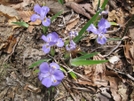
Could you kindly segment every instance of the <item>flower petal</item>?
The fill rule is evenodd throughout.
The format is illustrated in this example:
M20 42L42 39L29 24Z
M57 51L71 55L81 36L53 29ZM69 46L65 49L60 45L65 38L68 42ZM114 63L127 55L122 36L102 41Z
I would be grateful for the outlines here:
M46 42L48 42L48 40L46 36L44 35L42 35L41 38L42 39Z
M69 34L71 38L73 38L77 36L78 36L78 32L76 31L70 31Z
M107 40L107 38L102 34L100 34L97 39L97 42L100 44L105 44Z
M39 80L41 81L45 78L49 77L50 75L50 73L49 72L43 73L40 71L38 75Z
M61 81L56 81L58 82L54 82L53 81L52 86L56 86L60 84Z
M58 38L59 40L59 37L57 33L55 32L51 32L53 33L49 33L47 36L47 40L48 38L49 42L54 42L56 45Z
M42 22L43 26L49 26L51 22L52 21L48 18L45 18L45 21L44 18Z
M42 81L42 84L48 88L52 85L52 82L50 77L46 77L48 78L44 78Z
M62 71L60 70L54 70L56 71L52 74L55 76L56 80L62 80L64 77L64 75Z
M42 48L45 54L49 53L50 51L50 46L47 44L45 44Z
M76 43L72 40L69 42L71 43L66 45L66 49L67 51L71 51L75 49L76 47Z
M106 33L107 31L107 27L108 29L111 25L110 24L106 19L103 18L99 21L98 26L99 29L102 33Z
M54 68L55 69L60 69L59 65L57 63L53 62L51 64L50 62L50 67Z
M41 9L40 15L42 20L44 20L44 18L45 18L47 14L50 10L47 6L43 6Z
M31 21L33 22L37 20L38 19L40 19L40 16L36 14L33 14L30 18Z
M87 31L90 32L90 31L95 34L99 34L99 33L96 27L92 24L87 28Z
M39 67L40 72L42 73L46 73L50 71L50 68L47 62L43 62Z
M34 7L34 11L38 14L40 15L41 11L41 8L37 3Z
M60 37L57 41L57 44L55 44L59 47L63 47L64 45L64 43L62 39Z

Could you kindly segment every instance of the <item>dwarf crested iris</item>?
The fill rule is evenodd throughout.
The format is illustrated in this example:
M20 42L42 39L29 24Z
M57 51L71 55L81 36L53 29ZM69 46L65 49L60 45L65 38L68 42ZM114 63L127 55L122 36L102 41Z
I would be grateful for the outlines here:
M69 35L71 39L76 37L77 35L78 37L78 32L76 31L71 31L70 30Z
M92 23L87 29L87 31L90 32L91 31L93 33L98 35L97 42L100 44L105 44L107 40L107 39L104 34L108 31L106 30L111 26L110 23L105 19L103 18L99 21L98 26L98 30Z
M42 84L48 88L51 86L55 86L59 84L60 84L60 83L64 77L64 75L62 71L60 69L59 65L57 63L53 62L49 64L47 62L43 62L39 67L40 73L39 71L38 77L39 75L39 80L40 80Z
M66 49L67 51L71 51L75 49L76 48L76 44L72 39L69 44L66 45Z
M34 7L34 12L35 10L36 14L33 14L30 19L32 20L30 21L34 21L33 22L37 20L38 19L42 21L43 26L47 26L46 27L50 25L51 21L50 19L46 17L47 13L51 10L46 6L44 6L40 7L37 3Z
M58 47L63 47L64 45L64 43L62 39L60 38L59 37L57 33L55 32L51 32L53 33L49 33L47 36L43 35L42 36L41 38L45 41L45 44L43 46L43 50L46 54L50 52L51 45L52 46L56 45Z

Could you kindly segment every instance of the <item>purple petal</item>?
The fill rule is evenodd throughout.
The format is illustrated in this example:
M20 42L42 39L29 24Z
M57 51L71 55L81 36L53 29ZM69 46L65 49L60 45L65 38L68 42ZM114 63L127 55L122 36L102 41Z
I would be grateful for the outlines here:
M87 31L90 32L90 31L95 34L99 34L99 33L96 27L92 24L87 28Z
M50 46L47 44L45 44L42 48L45 54L49 53L50 51Z
M102 18L98 24L99 31L103 32L101 33L106 33L108 27L109 28L111 25L110 24L106 19Z
M60 69L59 65L56 63L52 62L51 64L50 62L50 67L54 68L55 69Z
M50 76L50 73L49 72L43 73L39 72L38 77L41 82L44 78L46 78Z
M55 76L56 80L60 80L61 81L64 77L64 75L62 71L60 70L56 70L53 75Z
M39 69L41 73L45 73L49 72L50 68L47 62L43 62L39 67Z
M42 21L43 26L49 26L51 22L52 21L48 18L44 18L46 19Z
M48 42L48 40L46 36L44 35L42 35L41 38L42 39L46 42Z
M61 81L56 81L58 82L54 82L53 81L52 86L56 86L60 84Z
M50 77L46 78L45 77L42 81L42 84L48 88L52 85L52 82Z
M75 49L76 47L76 43L72 40L71 39L70 44L66 45L66 49L67 51L71 51Z
M76 31L70 31L69 35L70 35L71 38L73 38L77 36L78 36L78 32Z
M36 14L33 14L30 19L32 22L37 21L35 20L40 19L40 16Z
M53 33L49 33L47 36L47 40L48 38L49 42L53 42L56 43L59 38L57 33L55 32L51 32Z
M42 20L44 20L44 18L45 18L47 14L50 10L47 6L43 6L41 9L41 11L40 15Z
M62 39L60 37L57 41L57 44L55 44L59 47L63 47L64 45L64 43Z
M37 3L34 7L34 11L38 14L40 15L41 11L41 8Z
M100 34L97 39L97 42L100 44L105 44L107 40L107 38L102 34Z

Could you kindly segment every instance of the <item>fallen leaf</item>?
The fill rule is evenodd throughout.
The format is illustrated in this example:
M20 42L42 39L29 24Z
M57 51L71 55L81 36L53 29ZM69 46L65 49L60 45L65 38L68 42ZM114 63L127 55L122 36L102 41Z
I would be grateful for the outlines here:
M0 14L3 15L8 18L8 19L13 18L19 19L19 16L16 10L10 7L2 5L0 5Z
M91 18L90 13L91 15L95 14L95 13L92 8L90 4L78 4L74 2L67 2L65 5L68 7L72 8L73 10L79 14L81 14L86 17L90 19Z
M76 16L68 22L66 27L66 31L69 31L77 25L79 21L79 15Z
M125 56L127 60L127 62L133 65L134 63L134 42L133 41L131 42L128 40L126 40L125 43L124 48L123 46Z
M32 92L39 93L41 90L38 88L32 85L28 84L26 85L25 85L24 89L27 90L28 90Z
M29 22L30 21L30 17L35 13L32 11L18 11L18 13L24 22Z

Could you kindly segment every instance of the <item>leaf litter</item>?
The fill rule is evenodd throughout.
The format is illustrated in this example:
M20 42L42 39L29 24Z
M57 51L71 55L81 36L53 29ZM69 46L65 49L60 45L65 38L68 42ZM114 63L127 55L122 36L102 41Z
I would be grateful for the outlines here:
M109 41L106 45L102 46L98 46L95 41L95 38L91 38L91 34L85 38L83 42L78 43L81 50L90 53L95 51L101 53L91 58L94 60L98 60L109 59L108 63L99 64L91 66L67 67L75 72L78 76L79 75L77 79L73 79L69 77L66 77L62 84L56 87L54 91L44 88L38 80L37 75L34 71L36 71L38 67L37 66L32 69L28 68L32 63L40 59L46 58L46 60L49 56L43 54L41 47L43 43L40 39L42 32L40 26L41 22L36 22L32 23L29 18L33 13L33 5L37 3L42 4L42 0L36 1L22 0L14 2L11 0L6 1L1 0L0 3L4 5L0 5L0 16L4 16L5 18L0 26L0 56L0 66L1 64L0 75L1 84L0 93L0 100L5 100L10 99L13 101L21 101L22 99L26 101L48 101L52 100L59 101L88 101L92 100L97 101L133 101L134 93L133 87L134 83L133 72L134 74L134 54L133 25L129 25L128 30L130 31L124 34L130 38L123 39L119 45L117 41ZM47 0L46 5L52 10L48 17L51 17L59 11L64 9L64 13L55 20L48 30L49 31L54 31L55 28L57 32L61 37L67 36L67 32L72 29L79 30L96 12L97 0L94 0L89 2L82 0L65 0L66 3L63 5L58 4L55 0ZM121 26L120 31L110 33L109 37L115 38L120 37L123 33L129 19L134 13L134 6L132 0L114 0L108 2L108 21L115 22ZM28 29L22 28L14 28L8 23L14 21L13 18L17 21L22 21L26 22L30 25ZM63 61L59 57L60 55L53 56L53 58L59 61ZM117 26L112 26L111 30L117 29ZM79 54L77 53L73 52L75 58ZM61 55L64 54L64 50L62 50ZM62 23L62 27L58 25ZM75 11L73 14L71 10ZM114 51L109 52L110 49ZM105 54L110 53L109 56ZM64 20L68 18L70 20ZM117 47L114 49L115 46L119 46ZM85 77L87 79L82 79ZM45 98L47 100L42 100ZM12 3L16 3L15 5ZM69 16L73 16L69 18Z

